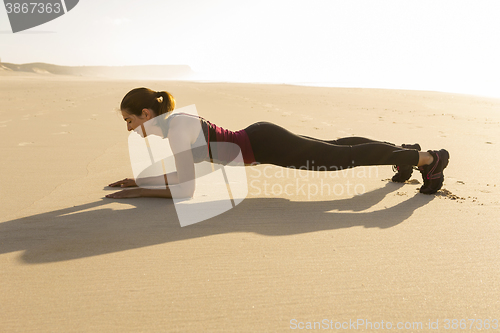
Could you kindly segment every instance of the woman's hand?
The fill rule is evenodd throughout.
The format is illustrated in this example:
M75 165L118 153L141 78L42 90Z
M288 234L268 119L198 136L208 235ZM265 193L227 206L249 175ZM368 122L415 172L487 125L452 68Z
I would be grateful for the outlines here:
M110 194L109 194L104 197L109 198L119 199L128 198L132 198L141 197L143 189L142 188L138 188L136 189L132 189L124 190Z
M137 185L134 179L125 178L125 179L109 184L108 186L113 187L119 187L117 186L126 187L136 187Z

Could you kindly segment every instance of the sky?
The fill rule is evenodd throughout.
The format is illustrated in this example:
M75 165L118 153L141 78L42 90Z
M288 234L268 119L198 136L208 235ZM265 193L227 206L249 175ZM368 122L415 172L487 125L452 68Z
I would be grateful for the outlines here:
M77 6L62 17L24 32L12 34L5 8L0 8L0 57L2 61L14 63L44 62L62 65L150 65L186 64L190 66L200 80L247 82L293 83L317 85L446 91L496 97L500 97L500 1L476 0L431 1L383 0L308 0L244 1L212 0L80 0Z

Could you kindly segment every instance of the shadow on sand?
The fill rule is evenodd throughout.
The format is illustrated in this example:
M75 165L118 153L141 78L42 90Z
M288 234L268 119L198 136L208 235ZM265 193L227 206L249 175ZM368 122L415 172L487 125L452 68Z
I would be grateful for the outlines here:
M153 198L122 199L124 203L135 206L131 209L115 210L98 207L110 203L113 199L104 199L91 203L0 223L0 254L16 251L24 251L20 259L24 262L32 264L62 261L88 257L170 242L233 232L248 232L271 236L289 235L360 226L367 228L390 228L409 218L417 208L421 207L433 200L434 196L418 194L392 207L372 212L361 212L380 202L388 194L400 188L404 185L390 182L383 187L356 197L338 200L297 202L282 198L248 198L233 209L210 219L181 229L172 200Z

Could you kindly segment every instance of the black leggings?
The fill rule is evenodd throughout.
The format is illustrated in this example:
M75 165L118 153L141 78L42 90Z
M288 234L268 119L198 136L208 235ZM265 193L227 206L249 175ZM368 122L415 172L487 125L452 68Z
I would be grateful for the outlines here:
M331 171L359 166L382 165L418 165L419 155L416 150L405 149L387 142L376 141L359 137L351 137L328 141L297 135L277 125L267 122L259 122L248 126L245 130L249 138L256 161L262 164L271 164L284 167L299 168L311 170L324 170Z

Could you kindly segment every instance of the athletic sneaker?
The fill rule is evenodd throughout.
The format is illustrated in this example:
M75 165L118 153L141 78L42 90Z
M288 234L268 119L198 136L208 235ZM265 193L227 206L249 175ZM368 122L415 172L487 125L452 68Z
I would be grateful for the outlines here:
M400 166L396 165L392 167L394 171L397 172L392 178L393 183L394 182L403 182L407 181L411 177L413 170L413 166L409 165L402 165ZM402 144L402 147L406 149L413 149L419 151L422 149L418 143L412 145Z
M443 170L447 167L449 160L449 154L447 150L443 149L437 151L427 150L432 155L434 159L432 163L419 168L423 177L424 185L420 189L420 193L427 194L433 194L437 192L442 187L444 179L444 175Z
M423 184L420 189L421 193L424 188L428 187L429 183L429 181L426 177L427 173L424 167L425 166L421 166L417 168L420 172L422 176L423 182Z

